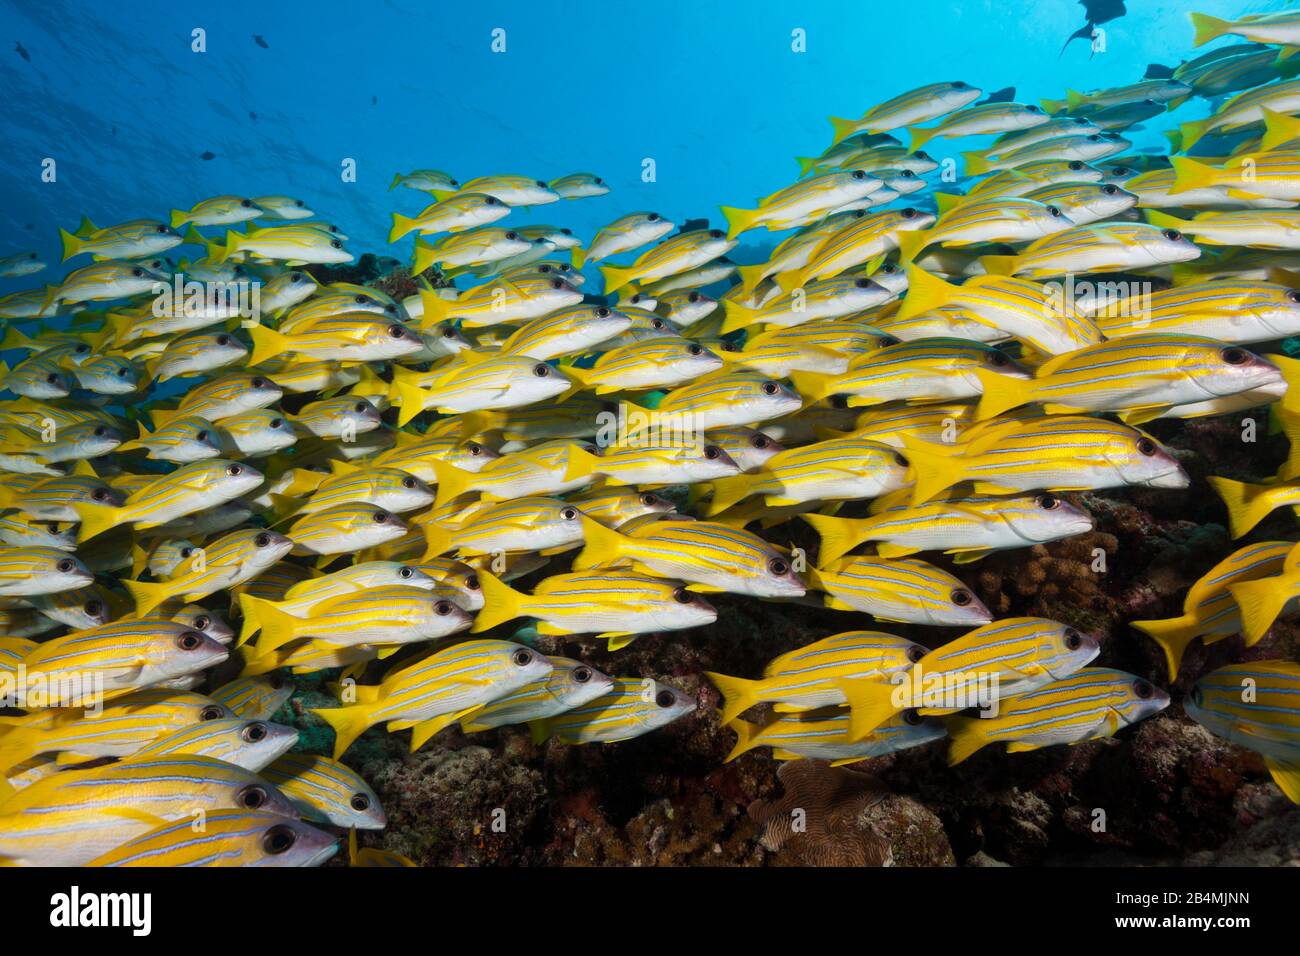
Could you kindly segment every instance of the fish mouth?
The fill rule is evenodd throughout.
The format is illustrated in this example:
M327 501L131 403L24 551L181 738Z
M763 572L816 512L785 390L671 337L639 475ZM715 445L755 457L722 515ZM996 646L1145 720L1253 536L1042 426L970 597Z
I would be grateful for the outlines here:
M1190 478L1181 467L1177 466L1172 470L1139 482L1142 486L1155 488L1176 489L1188 488L1190 484Z

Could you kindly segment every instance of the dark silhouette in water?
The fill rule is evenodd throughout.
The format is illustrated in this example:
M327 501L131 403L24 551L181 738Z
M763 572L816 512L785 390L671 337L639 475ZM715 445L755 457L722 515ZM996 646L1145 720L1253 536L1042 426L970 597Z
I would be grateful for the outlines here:
M31 58L28 52L20 42L16 42L15 51L19 55L27 62L31 63Z
M1117 19L1126 14L1126 10L1124 0L1079 0L1080 4L1085 7L1086 19L1084 26L1068 37L1059 54L1058 59L1062 56L1069 43L1076 39L1092 40L1095 26Z
M215 158L215 154L210 151L206 151L201 154L199 158L206 161Z
M677 235L689 232L707 229L709 228L709 219L687 219L679 228Z
M1013 102L1016 94L1016 87L1012 86L995 91L991 93L981 102L986 103Z
M269 45L263 36L259 35L253 35L253 39L257 44L260 47L264 49L269 49Z

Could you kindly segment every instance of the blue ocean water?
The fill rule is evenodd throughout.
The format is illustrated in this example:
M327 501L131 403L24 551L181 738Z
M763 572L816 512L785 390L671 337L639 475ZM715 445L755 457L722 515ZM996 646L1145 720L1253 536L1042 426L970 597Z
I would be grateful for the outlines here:
M1137 81L1151 61L1173 65L1191 52L1190 8L1225 17L1286 8L1287 3L1199 0L1194 4L1130 0L1127 15L1107 24L1104 54L1077 40L1060 55L1062 41L1084 22L1083 8L1071 0L916 0L901 4L850 0L696 0L455 3L382 0L367 3L297 2L207 4L137 0L118 5L4 0L0 5L0 98L5 146L0 151L0 256L33 250L59 263L58 226L73 228L83 214L99 224L157 216L212 195L287 193L303 198L326 220L344 226L352 249L410 256L410 242L386 245L390 211L418 212L425 198L410 190L388 191L394 172L420 167L440 168L461 179L507 171L547 179L578 171L595 172L612 185L611 195L518 212L511 222L564 224L588 239L599 226L633 209L655 210L676 220L717 216L718 203L745 205L796 177L795 155L815 155L830 142L828 115L856 116L884 98L929 81L962 79L990 91L1014 85L1021 101ZM937 157L984 145L979 139L933 142ZM1205 101L1193 100L1170 118L1181 121L1205 114ZM1164 144L1154 127L1138 134L1137 147ZM41 180L46 159L58 163L55 182ZM205 52L194 52L194 30L204 30ZM645 160L654 160L655 181L643 181ZM355 182L341 175L348 160L355 161ZM33 281L3 280L6 293ZM55 267L40 277L52 282L63 272Z

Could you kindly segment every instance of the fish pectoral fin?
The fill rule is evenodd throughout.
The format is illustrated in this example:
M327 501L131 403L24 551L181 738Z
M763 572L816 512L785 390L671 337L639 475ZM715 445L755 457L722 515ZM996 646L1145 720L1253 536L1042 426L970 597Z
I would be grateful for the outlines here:
M1292 803L1300 804L1300 763L1289 763L1265 757L1266 766L1275 782Z
M421 746L442 729L470 716L483 709L486 704L478 704L468 708L415 723L412 728L411 751L413 753L419 750Z

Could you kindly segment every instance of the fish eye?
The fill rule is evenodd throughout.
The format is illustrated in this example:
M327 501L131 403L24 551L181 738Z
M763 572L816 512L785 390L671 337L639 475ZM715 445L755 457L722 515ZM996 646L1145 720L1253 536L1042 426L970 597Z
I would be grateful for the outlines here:
M690 604L693 600L693 595L684 587L677 587L672 592L672 596L677 603L684 604Z
M216 337L215 341L218 346L227 346L230 342L230 337L226 334L221 334Z
M532 662L533 658L533 654L527 649L520 648L513 652L511 658L514 664L521 667L526 666Z
M903 219L914 219L918 212L912 207L908 207L901 210L900 214Z
M862 180L866 178L866 173L861 170L854 170L851 174L851 178L858 180Z
M116 373L118 377L126 378L130 371L130 369L124 366L119 368Z
M154 228L156 232L160 234L166 234L170 231L168 227L164 225L160 224Z
M972 593L965 589L959 588L953 590L950 596L953 603L958 606L963 607L970 605L974 599Z
M1232 347L1223 350L1221 354L1224 362L1229 365L1238 366L1246 364L1249 360L1250 354L1243 349Z
M1074 172L1081 171L1084 167L1084 163L1077 161L1072 161L1067 164L1067 169Z
M783 558L773 558L768 561L767 567L770 573L775 576L783 576L789 572L789 565Z
M254 389L262 389L267 387L268 383L266 379L260 376L255 376L250 383Z
M196 628L205 631L210 626L211 622L209 618L205 615L200 615L195 618L194 624Z
M470 441L466 446L465 445L467 452L473 456L479 456L483 453L484 449L479 443Z
M457 338L457 333L454 327L445 324L442 329L442 335L444 338L453 339Z
M725 238L725 234L720 230L714 229L710 229L709 234L710 238L717 239Z
M248 743L256 743L265 739L268 735L268 729L265 723L259 721L251 723L244 728L241 733L241 738Z
M592 671L589 667L583 666L575 668L572 672L572 679L577 683L585 683L590 681L593 675Z
M296 200L294 205L299 208L303 208L305 203L301 200Z
M196 440L200 442L207 442L210 436L209 432L205 429L200 431L196 433Z
M464 581L464 586L467 590L476 591L480 589L480 583L477 574L472 574L467 575Z
M406 333L405 327L397 324L389 326L388 331L389 336L396 339L400 339L404 337Z
M204 641L203 635L198 632L190 630L184 632L177 636L175 643L178 648L183 651L193 651L200 647Z
M928 651L920 645L912 645L907 651L906 657L911 663L915 663L923 658Z
M862 289L868 288L872 284L870 279L866 278L859 278L854 281L855 288Z
M371 802L368 796L362 793L357 793L352 796L350 802L351 808L358 812L365 812L370 808Z
M760 389L767 395L775 395L779 390L779 386L775 381L764 381Z
M721 455L721 451L717 446L711 445L706 445L703 451L705 458L709 460L717 460Z
M951 84L953 89L958 90L963 90L968 88L968 86L965 82L961 81L956 81Z
M660 500L655 494L647 492L640 494L639 499L644 506L652 506L658 503Z
M90 498L95 501L106 501L109 497L109 491L105 488L95 488L91 493Z
M662 330L667 327L665 323L661 318L656 318L651 321L651 327L657 330Z
M1169 241L1178 241L1182 238L1182 234L1178 230L1172 229L1164 229L1160 234Z
M1072 628L1067 628L1064 633L1064 642L1066 647L1070 650L1076 650L1080 648L1083 643L1082 635L1076 630Z
M374 523L384 523L389 520L390 516L387 512L380 510L373 514L372 519Z
M643 294L637 293L631 297L630 301L634 304L640 303L643 299L647 298Z
M291 282L296 283L302 281L304 277L302 273L298 272L293 272L289 274L289 278Z
M570 507L566 507L559 513L564 521L572 521L577 519L579 515L577 509Z
M505 233L505 238L508 240L514 240L518 238L518 234L513 231L509 231Z
M1026 111L1032 113L1041 113L1042 111L1038 106L1030 104L1025 107Z
M262 532L254 537L254 543L257 548L266 548L271 542L271 537L269 533L265 532Z
M201 711L199 717L200 721L207 721L223 719L225 715L225 709L215 705L206 707Z
M270 420L269 427L273 429L278 429L284 426L284 420L278 417Z
M1300 290L1291 290L1286 293L1286 299L1293 303L1300 304Z
M413 476L405 476L401 482L402 486L407 489L412 489L416 487L416 482Z
M533 367L533 374L537 377L544 378L549 376L551 370L549 366L544 363L540 363Z
M288 685L286 679L279 675L275 675L270 678L269 682L273 690L281 690Z
M47 384L56 385L60 382L60 377L57 373L51 372L46 377Z
M92 616L99 616L103 611L103 603L97 599L91 599L86 602L83 609L86 614Z
M899 272L899 267L892 263L887 263L878 271L882 274L887 275L893 275Z
M1049 494L1044 494L1039 496L1036 500L1037 505L1044 510L1056 510L1060 505L1060 499L1053 495Z
M611 310L605 306L599 306L594 310L594 314L599 318L604 318L611 315Z
M691 343L687 348L688 354L692 356L698 356L703 353L703 349L698 343Z
M240 206L244 208L252 208L252 202L248 199L244 199L240 201Z
M1008 357L1003 353L994 349L989 355L989 363L995 367L1004 367L1008 365L1010 361Z
M409 578L413 576L414 570L408 566L400 566L397 571L397 575L402 578Z
M924 720L916 708L906 708L901 715L903 722L911 726L919 726Z
M497 205L501 205L500 201L496 197L488 196L484 201L484 205L490 206Z
M359 401L353 405L354 411L358 413L364 413L368 407L368 403L363 401Z
M182 547L179 553L182 559L188 558L193 552L195 548L189 547Z
M236 477L242 474L243 470L242 466L236 463L229 465L226 469L226 474L232 477Z
M1149 682L1139 679L1134 681L1132 686L1135 696L1141 699L1148 699L1152 697L1154 693L1154 688Z
M1058 206L1052 205L1047 206L1047 210L1050 216L1056 218L1061 216L1061 211Z
M926 152L922 150L918 150L911 154L917 158L922 160L931 161L930 155Z
M280 824L271 827L263 834L261 843L264 851L271 856L281 855L289 851L295 844L297 840L297 835L294 829L287 825Z
M57 563L56 568L60 573L69 573L73 571L75 566L74 562L70 559L62 559Z
M252 785L243 789L237 796L237 800L240 806L246 809L255 810L265 805L269 798L268 792L262 787L257 785Z
M334 240L329 243L331 248L336 249L342 249L342 244L339 240Z
M753 448L762 450L767 448L770 443L770 439L764 433L757 433L750 437L750 444Z
M144 275L144 271L139 268L133 268L131 271L132 276L137 277L141 277Z
M87 354L90 350L90 345L83 343L79 343L75 348L75 352L78 354Z
M1139 439L1136 446L1139 453L1144 456L1149 457L1155 455L1157 448L1156 442L1149 438L1144 437Z
M656 213L651 212L646 217L647 222L658 222L661 217Z
M696 303L700 301L700 293L693 291L687 295L687 301L691 303Z
M895 451L893 454L894 462L898 465L905 468L910 466L910 462L907 457L900 452Z
M666 709L672 706L675 702L675 696L670 690L661 690L656 694L655 701L660 708Z
M439 600L434 607L435 613L439 616L448 616L452 611L452 604L446 600Z
M1100 142L1102 138L1099 134L1093 134L1086 137L1089 142Z
M537 180L535 184L540 188L546 189L548 186L546 182L539 180Z
M1106 195L1116 195L1119 191L1117 186L1113 184L1104 184L1101 191Z

